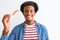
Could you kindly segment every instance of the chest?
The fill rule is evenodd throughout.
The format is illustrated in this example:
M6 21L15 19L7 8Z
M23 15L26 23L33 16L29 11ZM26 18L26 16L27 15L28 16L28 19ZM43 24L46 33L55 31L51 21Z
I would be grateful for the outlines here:
M38 35L37 31L36 26L32 25L34 26L26 26L25 29L24 35L23 39L26 40L38 40Z
M31 28L26 27L28 28L21 28L19 32L17 33L16 40L38 40L39 39L40 40L40 30L39 32L40 29L33 27L34 28L30 27Z

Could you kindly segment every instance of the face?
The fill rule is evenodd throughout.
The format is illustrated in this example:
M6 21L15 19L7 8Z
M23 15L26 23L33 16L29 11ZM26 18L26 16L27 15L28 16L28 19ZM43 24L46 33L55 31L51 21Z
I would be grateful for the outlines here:
M35 10L34 7L29 5L30 6L26 6L25 5L23 14L25 18L25 20L30 21L34 20L34 17L36 13L35 14Z

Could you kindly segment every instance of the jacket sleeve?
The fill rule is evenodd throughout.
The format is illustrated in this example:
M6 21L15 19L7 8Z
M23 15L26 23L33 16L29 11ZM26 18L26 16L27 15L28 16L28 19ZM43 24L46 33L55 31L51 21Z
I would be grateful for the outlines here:
M47 29L45 29L44 36L45 36L45 40L49 40L48 33Z
M18 33L20 30L20 24L16 26L15 26L9 36L7 35L3 35L1 36L1 40L16 40L18 38L16 38L18 34Z
M14 30L13 30L9 36L7 35L2 35L0 40L14 40L15 39Z
M8 35L2 35L0 40L7 40L8 39Z
M47 28L46 27L42 25L42 40L49 40Z
M9 38L8 35L2 35L0 40L14 40L14 35L12 34L10 34Z

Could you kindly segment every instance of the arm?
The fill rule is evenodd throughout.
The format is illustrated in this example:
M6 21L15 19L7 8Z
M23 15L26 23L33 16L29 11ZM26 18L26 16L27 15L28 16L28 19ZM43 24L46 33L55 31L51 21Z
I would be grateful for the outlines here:
M10 20L11 14L8 14L4 15L4 16L2 20L3 25L4 27L1 38L0 40L11 40L9 39L13 40L14 38L14 34L12 30L12 32L9 36L8 38L8 36L10 25ZM12 15L13 15L20 10L15 10Z
M8 35L10 26L10 16L11 15L8 14L4 15L3 19L2 20L2 21L4 28L2 33L1 40L7 40L8 39Z
M49 40L47 28L45 31L45 40Z
M42 40L49 40L48 33L48 32L45 26L41 25L42 27L41 26L42 32Z
M8 14L4 15L4 16L2 20L4 27L1 38L1 40L14 40L14 35L13 30L9 36L8 38L8 36L10 25L10 16L11 15Z
M9 36L7 35L2 35L0 40L14 40L15 38L14 32L13 30Z

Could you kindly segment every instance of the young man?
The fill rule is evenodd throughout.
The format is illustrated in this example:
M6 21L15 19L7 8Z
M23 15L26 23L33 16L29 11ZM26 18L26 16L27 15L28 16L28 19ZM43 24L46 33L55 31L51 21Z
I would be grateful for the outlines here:
M26 1L28 2L25 2L22 4L20 9L22 13L25 18L25 22L18 25L14 28L9 36L9 38L7 34L9 33L10 21L10 15L8 14L4 15L3 19L2 20L4 27L4 29L2 35L1 40L50 40L48 38L48 34L46 29L42 24L38 23L34 20L34 17L37 11L38 11L38 7L36 3L31 1Z

